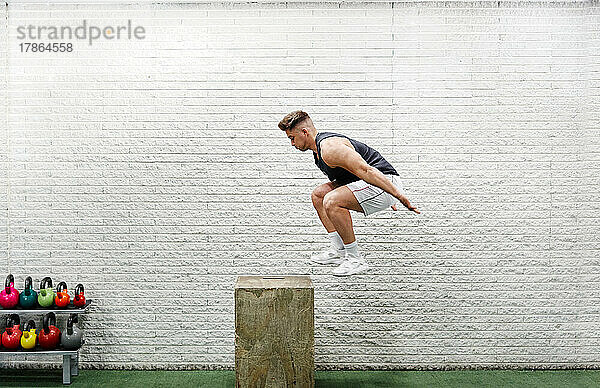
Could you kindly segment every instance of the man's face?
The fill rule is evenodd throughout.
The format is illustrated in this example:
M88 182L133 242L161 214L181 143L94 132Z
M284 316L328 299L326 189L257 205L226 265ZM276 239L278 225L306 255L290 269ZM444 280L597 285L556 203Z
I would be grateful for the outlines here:
M308 130L305 128L295 129L285 131L287 136L291 141L291 145L301 151L305 151L309 149L308 144Z

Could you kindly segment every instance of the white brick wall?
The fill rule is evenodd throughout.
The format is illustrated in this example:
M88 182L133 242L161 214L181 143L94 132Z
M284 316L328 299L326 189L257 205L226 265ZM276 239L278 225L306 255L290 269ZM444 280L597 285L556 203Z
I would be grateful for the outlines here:
M0 83L9 118L1 120L1 166L0 274L14 272L20 285L26 275L85 284L96 305L83 321L88 341L81 354L84 368L206 368L234 366L233 283L239 274L311 274L316 288L316 363L318 368L598 367L600 363L599 205L598 174L600 167L600 14L598 1L534 2L493 2L394 2L130 4L10 4L0 41L3 63L8 62ZM373 267L369 275L337 280L329 269L309 267L308 253L326 246L326 238L310 204L310 189L325 180L308 155L296 152L276 126L282 116L298 107L310 112L319 129L344 132L379 149L401 172L412 201L424 212L420 217L404 211L353 218L360 246ZM145 41L77 42L73 54L20 53L15 29L21 24L79 25L83 19L102 25L121 24L129 19L147 29ZM20 357L0 365L21 366L40 361Z
M6 32L8 28L7 12L5 7L0 7L0 25L3 25L0 29L0 62L4 70L0 74L0 101L2 101L2 118L0 121L0 180L1 184L0 193L0 262L7 263L8 257L8 231L7 227L8 223L8 205L7 201L8 193L7 175L8 171L7 157L8 153L8 137L7 135L8 121L7 77L8 73L6 69L8 64L7 50L8 46L8 36Z

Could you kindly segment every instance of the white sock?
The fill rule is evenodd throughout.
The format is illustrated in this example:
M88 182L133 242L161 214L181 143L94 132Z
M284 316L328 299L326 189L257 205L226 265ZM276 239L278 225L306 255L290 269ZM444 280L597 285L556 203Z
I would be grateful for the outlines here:
M354 256L359 256L357 241L355 239L355 241L349 244L344 244L344 247L346 255L351 254Z
M328 235L332 244L333 248L337 250L344 250L344 244L342 240L337 231L332 232L328 233Z

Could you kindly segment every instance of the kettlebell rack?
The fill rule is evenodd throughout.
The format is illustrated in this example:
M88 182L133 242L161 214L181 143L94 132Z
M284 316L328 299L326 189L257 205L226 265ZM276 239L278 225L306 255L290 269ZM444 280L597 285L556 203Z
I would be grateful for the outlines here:
M45 350L38 345L32 350L23 350L25 349L14 350L0 349L0 356L25 355L63 355L63 384L67 385L71 384L71 376L78 376L79 360L79 349L75 350L66 350L59 347L54 350ZM56 308L56 306L46 308L26 309L18 307L10 309L0 309L0 314L25 314L29 315L44 314L51 312L58 314L81 314L87 312L88 307L92 304L92 300L88 299L85 305L81 307L70 306L66 308Z

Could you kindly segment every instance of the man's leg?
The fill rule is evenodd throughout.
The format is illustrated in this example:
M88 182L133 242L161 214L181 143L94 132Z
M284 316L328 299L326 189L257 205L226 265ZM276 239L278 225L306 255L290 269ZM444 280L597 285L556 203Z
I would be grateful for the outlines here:
M346 186L341 186L328 193L325 197L323 203L328 217L338 232L342 239L344 244L345 260L337 267L333 271L333 275L338 276L346 276L360 273L368 269L369 266L364 258L360 255L354 233L352 223L352 219L349 210L360 212L364 212L351 189Z
M349 210L353 210L359 212L364 212L351 190L344 185L333 190L326 194L323 200L323 205L328 219L339 234L345 244L353 243L356 239L353 231L352 220Z
M330 233L336 231L335 227L328 217L323 204L324 197L329 193L335 189L337 185L331 182L329 182L324 184L317 186L313 191L311 195L312 202L323 225L329 234Z
M328 217L323 202L325 196L339 186L339 185L329 182L315 188L311 195L313 204L322 223L328 233L331 244L330 248L329 248L324 251L311 255L311 261L318 264L340 264L343 260L345 254L345 250L343 242L330 219Z

